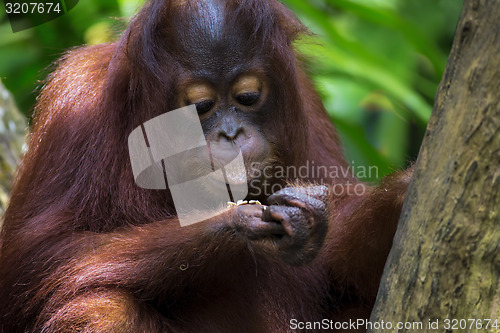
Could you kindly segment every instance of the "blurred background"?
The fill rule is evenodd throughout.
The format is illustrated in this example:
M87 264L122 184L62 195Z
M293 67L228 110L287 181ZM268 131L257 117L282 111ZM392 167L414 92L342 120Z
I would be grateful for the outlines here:
M315 35L297 41L297 47L305 56L308 67L332 120L339 132L349 161L356 166L378 166L379 178L392 171L406 166L416 158L432 107L437 88L445 67L462 4L459 0L282 0L307 25ZM30 117L40 83L51 70L50 65L66 49L83 44L95 44L114 40L125 27L129 19L142 4L143 0L81 0L76 7L61 17L37 27L13 34L3 8L0 4L0 80L11 91L20 110L26 117ZM366 181L377 181L377 175L373 174Z

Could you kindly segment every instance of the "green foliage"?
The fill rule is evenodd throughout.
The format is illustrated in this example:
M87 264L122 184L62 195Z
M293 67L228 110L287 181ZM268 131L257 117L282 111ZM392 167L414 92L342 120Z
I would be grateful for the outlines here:
M415 159L423 132L431 110L438 83L443 72L462 2L455 0L282 0L312 31L314 35L304 37L296 45L302 53L328 111L340 134L350 161L357 165L378 166L380 177L397 168L404 167L409 160ZM5 14L0 14L0 77L15 96L19 107L29 115L36 95L37 81L45 78L49 71L47 67L65 50L76 45L101 43L113 40L126 25L127 20L118 18L132 16L144 1L141 0L87 0L79 2L76 7L58 19L22 32L12 33Z
M357 165L379 166L379 177L397 168L404 167L409 161L416 158L418 147L431 111L437 87L443 73L462 3L455 0L421 0L417 1L395 0L283 0L311 30L314 34L299 41L296 46L303 54L329 113L341 136L349 161Z
M13 92L20 108L25 114L30 115L40 83L47 76L51 69L50 65L69 48L84 44L92 44L112 41L126 25L126 21L120 18L125 17L130 17L135 8L139 8L143 2L142 0L85 0L79 2L76 7L57 19L36 27L16 33L12 33L4 8L0 4L0 77L9 90Z

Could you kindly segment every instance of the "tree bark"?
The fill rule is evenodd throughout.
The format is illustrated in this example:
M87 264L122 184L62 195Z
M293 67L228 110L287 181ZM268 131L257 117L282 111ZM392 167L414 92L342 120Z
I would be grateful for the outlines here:
M461 331L500 332L500 218L499 214L500 196L500 0L465 0L451 53L437 96L434 108L415 168L415 172L407 196L392 249L384 272L375 307L370 320L374 327L367 332L407 332L423 331L444 332ZM397 323L406 323L407 327L398 331ZM382 321L393 328L381 328ZM411 326L413 322L422 324L422 328ZM464 322L460 319L467 320L467 328L462 330ZM468 319L483 320L480 324ZM492 320L487 328L485 319ZM492 326L498 319L498 329Z
M3 216L8 201L10 188L17 167L21 159L23 146L25 142L25 137L27 133L27 122L25 117L19 111L10 92L6 89L0 79L0 228L2 224Z

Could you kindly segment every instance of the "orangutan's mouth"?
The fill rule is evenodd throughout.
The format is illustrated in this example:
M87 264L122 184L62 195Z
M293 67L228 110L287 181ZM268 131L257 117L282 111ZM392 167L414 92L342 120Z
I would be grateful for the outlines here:
M215 182L218 182L226 184L235 185L241 185L249 183L251 180L247 172L235 172L230 170L220 169L215 172L208 173L208 177Z

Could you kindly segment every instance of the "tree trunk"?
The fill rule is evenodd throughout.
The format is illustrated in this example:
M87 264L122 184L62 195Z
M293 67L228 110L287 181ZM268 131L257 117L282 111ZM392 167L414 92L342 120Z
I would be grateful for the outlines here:
M500 79L500 0L465 0L447 67L438 92L434 108L416 165L414 176L410 186L390 255L386 265L375 307L370 320L373 325L367 325L368 332L423 331L446 332L464 331L500 332L500 292L499 288L500 266ZM398 322L408 325L398 331ZM494 328L497 319L498 328Z
M16 169L21 159L23 146L27 132L27 122L25 117L20 112L16 106L13 97L5 87L0 78L0 228L1 226L4 212L8 201L10 188L14 175Z

